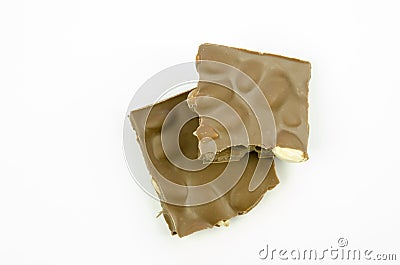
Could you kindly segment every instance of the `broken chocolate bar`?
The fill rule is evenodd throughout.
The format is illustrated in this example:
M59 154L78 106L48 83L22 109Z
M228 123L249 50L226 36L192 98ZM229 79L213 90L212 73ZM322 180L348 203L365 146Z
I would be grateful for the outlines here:
M177 234L181 237L197 231L215 226L227 225L232 217L248 212L260 201L266 191L272 189L279 183L272 158L259 159L255 153L249 153L243 156L241 160L228 163L217 163L205 164L198 158L198 142L193 133L199 125L198 116L188 108L186 100L189 92L187 92L155 104L130 112L129 118L137 136L146 164L151 175L153 185L161 201L162 213L172 234ZM259 185L253 189L249 189L253 181L260 181Z
M200 78L197 89L191 92L188 98L189 107L200 116L200 124L195 133L199 141L200 158L206 161L222 162L238 160L249 151L254 150L259 153L259 157L268 157L274 154L279 158L293 162L301 162L308 159L307 148L309 131L308 118L308 85L311 74L311 66L309 62L271 54L261 53L235 48L211 44L203 44L199 48L197 56L197 68ZM266 114L263 118L255 112L262 110L255 101L261 102L265 98L269 104L265 109ZM228 107L220 107L226 104L237 114L239 118L226 114ZM210 145L211 139L215 149L205 148L206 144ZM230 121L224 121L222 117L231 117ZM244 127L246 133L235 128ZM274 124L270 125L272 115Z

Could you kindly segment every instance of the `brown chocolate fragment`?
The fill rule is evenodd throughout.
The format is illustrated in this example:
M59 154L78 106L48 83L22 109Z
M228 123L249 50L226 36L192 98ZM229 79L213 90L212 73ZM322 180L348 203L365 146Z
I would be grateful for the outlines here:
M279 158L293 162L301 162L308 159L307 148L309 131L308 118L308 85L311 74L311 66L309 62L299 60L276 55L254 52L241 49L211 44L204 44L199 47L197 58L197 67L200 77L198 88L191 92L188 98L189 107L200 116L200 125L196 132L199 142L200 157L207 162L212 158L214 162L234 160L238 160L248 151L256 150L261 158L271 156L272 152ZM271 121L268 115L264 118L255 117L254 109L261 108L252 102L260 99L264 96L268 102L275 122L275 126L271 126ZM210 98L214 98L226 103L239 115L240 119L233 119L223 124L219 121L226 111L219 102L211 102ZM216 146L215 153L203 153L201 139L213 134L213 141ZM240 122L248 133L248 137L238 130ZM235 154L229 152L232 145L237 149ZM274 127L276 131L268 131L270 127ZM231 69L242 72L241 76ZM212 65L210 61L220 63ZM265 127L260 127L260 123L264 123ZM260 138L261 132L265 138ZM239 95L245 95L245 99Z
M133 128L136 132L138 141L141 147L146 164L152 177L152 183L161 201L162 212L172 234L177 234L181 237L197 231L215 226L228 225L228 220L237 215L246 213L254 207L261 199L266 191L273 188L279 183L272 158L258 159L255 153L246 154L240 161L225 163L214 163L206 165L201 161L197 159L198 151L198 140L193 134L199 124L198 118L188 107L186 101L188 93L184 93L153 105L132 111L129 117ZM233 167L233 172L238 171L243 167L244 173L240 174L237 182L233 183L233 187L225 193L221 193L219 197L207 203L190 206L192 191L189 186L197 186L205 185L199 196L212 197L220 191L221 186L211 181L221 178L220 174L229 167ZM197 171L192 171L180 168L172 162L181 163L183 159L179 158L179 150L187 157L194 160L179 165L190 167L191 163L197 163L205 168ZM175 129L182 127L178 138L179 146L169 137L167 142L162 140L161 132L166 133L170 132L175 133ZM188 188L183 193L181 189L176 189L168 184L165 179ZM254 179L263 180L253 191L249 191L249 187ZM223 181L229 182L234 176L229 175ZM257 166L259 162L267 166ZM167 156L167 150L173 151Z

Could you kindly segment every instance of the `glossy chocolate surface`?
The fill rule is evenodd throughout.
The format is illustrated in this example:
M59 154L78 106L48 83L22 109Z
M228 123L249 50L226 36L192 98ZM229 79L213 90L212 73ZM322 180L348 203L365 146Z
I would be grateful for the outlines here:
M186 101L188 93L184 93L153 105L145 107L131 112L129 117L133 128L136 132L139 143L155 189L161 201L162 213L172 234L177 234L181 237L203 229L229 224L228 220L237 215L244 214L253 208L261 199L267 190L274 188L279 183L272 158L259 159L254 152L244 155L240 161L225 163L213 163L204 165L198 158L198 139L192 134L199 125L199 120L188 107ZM239 173L236 181L234 176L228 175L224 178L221 185L214 184L214 180L222 178L220 176L228 166L235 172ZM177 127L180 131L177 142L172 140L164 142L161 132L174 132ZM201 197L210 198L217 194L217 198L209 202L196 205L192 203ZM174 160L178 164L182 161L181 153L190 160L180 165L186 166L190 169L180 168L169 160ZM192 186L199 186L205 184L204 188L192 199ZM252 191L249 187L254 179L260 181L259 185ZM195 171L190 170L193 165L197 166L201 165L205 168ZM179 189L168 184L165 180L181 185ZM233 187L225 192L221 191L221 187L227 188L231 183ZM166 155L166 148L170 154ZM192 117L188 122L184 121Z

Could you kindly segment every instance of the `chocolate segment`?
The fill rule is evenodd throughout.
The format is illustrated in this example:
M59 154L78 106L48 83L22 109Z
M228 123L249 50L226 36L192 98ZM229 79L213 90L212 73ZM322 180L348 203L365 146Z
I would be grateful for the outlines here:
M191 92L188 98L189 107L200 115L200 125L195 132L199 141L200 157L205 161L209 161L212 157L214 162L234 160L240 159L246 152L254 150L259 153L259 157L267 157L274 154L279 158L293 162L301 162L308 159L307 148L309 132L308 117L308 85L311 74L311 66L309 62L299 60L271 54L261 53L235 48L211 44L204 44L199 47L197 58L197 68L200 78L197 89ZM272 111L276 131L267 131L270 126L270 117L258 118L253 111L259 107L251 102L260 99L260 95L265 97ZM212 103L208 98L213 98L225 103L234 109L240 118L222 124L219 120L225 110L221 109L222 104ZM213 140L216 146L216 154L202 152L202 139L213 134ZM227 131L226 124L232 128L239 127L239 123L243 124L247 132L248 136L234 129ZM229 66L243 73L250 81L228 68L223 65ZM242 139L233 143L230 137ZM230 147L236 147L236 153L232 154ZM264 134L266 140L262 143L260 135ZM267 124L267 127L261 128L259 124ZM210 61L220 63L215 65L209 63ZM256 92L261 89L262 94ZM245 95L247 100L240 96Z
M162 213L172 234L177 234L182 237L197 231L215 226L228 225L231 218L249 211L260 201L266 191L272 189L279 183L272 158L258 159L256 152L247 154L239 161L227 163L218 163L204 164L198 158L198 139L192 134L199 125L198 117L188 108L186 100L189 93L184 93L153 105L132 111L129 116L133 128L136 132L138 141L141 147L146 164L151 175L153 185L161 201ZM235 178L231 173L224 178L220 175L227 171L230 166L233 173L238 172L238 179L232 183ZM163 139L163 134L174 133L179 130L177 141L171 138ZM261 182L253 191L251 188L253 180ZM206 198L205 203L194 205L200 197ZM197 195L193 195L198 187L203 187ZM223 188L231 186L233 187L224 192ZM192 170L198 166L200 170ZM208 198L216 198L207 202ZM181 185L177 186L171 185L172 183ZM224 180L218 183L220 179Z

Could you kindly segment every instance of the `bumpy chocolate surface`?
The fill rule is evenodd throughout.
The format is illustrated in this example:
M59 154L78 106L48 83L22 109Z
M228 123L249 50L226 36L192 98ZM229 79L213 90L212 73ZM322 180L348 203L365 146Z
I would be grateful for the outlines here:
M214 163L206 165L203 169L196 171L185 170L171 163L164 151L162 145L175 144L172 140L165 144L162 140L161 131L164 130L173 132L179 124L184 124L179 134L179 144L171 148L172 152L169 156L173 160L179 156L179 150L188 158L196 161L198 154L198 140L193 134L199 124L198 117L194 117L185 123L184 120L188 117L188 113L193 114L187 106L186 99L189 93L184 93L154 105L132 111L129 117L133 128L136 132L138 141L141 147L145 161L151 175L154 187L161 201L163 215L172 234L177 234L181 237L197 231L215 226L227 225L229 219L237 215L244 214L253 208L261 199L266 191L271 189L279 183L272 158L258 159L256 153L246 154L240 161L227 163ZM185 206L169 203L169 199L185 203L190 199L190 189L183 193L166 184L163 179L185 186L197 186L209 183L218 178L227 167L233 165L233 171L242 167L244 171L231 189L215 200L204 204L193 206ZM200 196L206 196L218 192L218 187L214 185L207 185ZM253 179L261 179L261 182L255 190L249 192L249 185ZM272 166L266 168L256 166L260 161ZM174 114L172 110L178 106L182 106ZM197 160L201 165L203 161ZM229 176L224 180L229 181ZM172 117L169 116L172 112Z
M237 160L249 150L254 150L260 153L260 157L267 157L271 155L270 150L279 158L294 162L301 162L308 159L307 148L309 131L308 118L308 85L311 75L311 66L309 62L299 60L276 55L254 52L241 49L211 44L204 44L199 47L197 58L197 67L200 78L197 88L188 96L188 102L191 109L200 115L200 125L196 131L199 142L200 156L205 161L212 159L216 162L220 161ZM274 138L264 128L262 133L267 134L267 140L261 143L259 122L271 123L270 121L258 120L252 111L258 106L249 106L239 94L245 95L253 100L260 96L255 91L260 89L271 107L276 129L276 138L274 143L268 140ZM199 100L203 97L215 98L226 103L236 111L241 119L233 119L227 123L233 128L239 127L238 123L243 122L248 134L248 143L244 143L247 136L236 130L228 130L212 116L223 117L221 106L218 102L214 102L207 99ZM210 65L207 61L213 61L228 65L238 69L252 79L254 83L249 82L226 68ZM216 154L205 154L202 150L202 139L211 137L216 146ZM231 136L241 138L243 142L233 143L229 140ZM236 154L230 154L226 149L236 144ZM211 113L211 117L207 117L202 113Z

